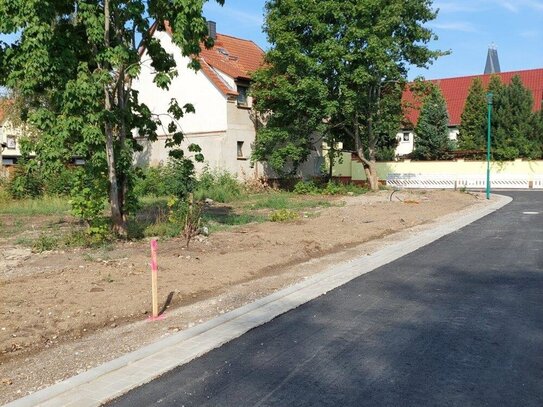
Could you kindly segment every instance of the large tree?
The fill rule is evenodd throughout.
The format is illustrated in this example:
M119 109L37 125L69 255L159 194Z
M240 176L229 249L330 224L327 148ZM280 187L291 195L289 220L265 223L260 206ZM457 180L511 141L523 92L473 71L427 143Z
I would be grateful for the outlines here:
M437 16L429 0L269 0L266 5L266 19L265 28L271 48L266 55L266 65L254 78L253 94L256 98L256 108L261 112L272 112L266 127L259 131L254 155L256 159L266 160L277 169L289 162L298 163L306 159L316 135L329 141L343 140L354 149L363 163L366 174L372 189L379 188L375 163L379 152L379 147L390 148L401 119L400 100L409 65L425 66L439 56L441 52L428 50L427 44L435 36L424 24Z
M461 150L482 150L486 149L487 110L487 102L485 89L480 78L475 78L470 87L462 115L458 138L458 148Z
M11 44L0 43L0 84L12 89L22 101L21 115L41 133L31 146L39 158L34 162L44 166L44 170L71 160L75 156L85 158L85 170L75 187L79 191L73 202L77 209L82 212L100 208L96 202L106 194L109 200L114 231L120 235L126 235L126 220L132 204L131 193L133 152L139 148L132 135L136 133L156 141L157 127L163 123L146 106L138 101L138 92L131 88L132 81L140 72L140 51L145 48L156 73L155 82L158 87L167 88L176 73L175 61L152 35L152 23L162 27L165 21L169 21L173 29L173 40L182 50L185 55L198 55L201 42L210 47L213 41L207 37L206 22L201 13L205 0L13 0L0 2L0 34L18 34L19 39ZM193 109L190 105L180 106L173 99L167 114L172 117L168 127L170 136L166 144L171 147L178 146L184 137L174 122ZM183 151L174 148L174 154L179 157ZM198 62L194 59L193 67L198 68ZM189 148L197 153L198 147ZM222 5L225 0L215 0Z
M415 128L415 135L413 156L418 159L423 160L435 160L446 159L450 157L451 143L449 136L449 130L448 126L449 120L446 103L439 87L433 85L423 102L417 124Z
M492 132L492 155L499 160L510 160L518 158L538 158L541 153L541 147L537 136L534 132L533 98L531 92L523 85L519 76L514 76L509 85L498 84L498 79L493 79L489 85L489 90L493 95Z

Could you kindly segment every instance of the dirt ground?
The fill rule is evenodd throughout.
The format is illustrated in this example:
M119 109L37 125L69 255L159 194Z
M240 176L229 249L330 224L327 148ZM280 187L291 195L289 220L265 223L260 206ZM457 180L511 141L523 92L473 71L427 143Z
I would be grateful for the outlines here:
M440 217L486 202L480 195L448 191L396 192L392 198L390 190L353 197L334 198L336 206L309 210L297 221L286 223L272 223L250 224L195 239L188 250L181 239L159 240L159 290L160 306L165 312L165 320L156 322L147 322L151 306L148 241L120 243L107 250L82 249L34 254L28 249L16 246L7 239L0 241L0 403L5 403L98 365L174 332L188 328L301 280L334 264L371 252L394 237L394 233L408 230L418 225L428 225Z

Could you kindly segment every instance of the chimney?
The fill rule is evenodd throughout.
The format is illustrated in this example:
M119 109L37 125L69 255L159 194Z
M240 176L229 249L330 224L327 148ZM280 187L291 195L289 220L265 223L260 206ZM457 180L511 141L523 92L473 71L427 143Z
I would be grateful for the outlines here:
M216 40L217 36L216 26L216 22L212 21L207 21L208 32L208 36L214 40Z

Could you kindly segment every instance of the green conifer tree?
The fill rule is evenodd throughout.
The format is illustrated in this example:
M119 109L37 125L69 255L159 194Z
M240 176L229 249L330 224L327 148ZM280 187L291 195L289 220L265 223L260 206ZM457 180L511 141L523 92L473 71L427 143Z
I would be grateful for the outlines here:
M461 118L461 123L458 138L458 148L461 150L482 150L486 149L487 108L486 93L480 78L476 78L472 82Z
M496 91L494 96L493 107L494 114L492 122L494 146L493 155L497 160L512 160L518 158L534 158L539 155L540 149L533 134L533 116L532 112L533 102L532 93L523 85L519 76L515 76L509 85L503 86Z
M432 86L429 94L424 100L418 122L415 131L415 146L413 154L414 158L422 160L436 160L449 158L452 147L449 137L449 131L448 127L449 119L445 100L440 90L437 86Z

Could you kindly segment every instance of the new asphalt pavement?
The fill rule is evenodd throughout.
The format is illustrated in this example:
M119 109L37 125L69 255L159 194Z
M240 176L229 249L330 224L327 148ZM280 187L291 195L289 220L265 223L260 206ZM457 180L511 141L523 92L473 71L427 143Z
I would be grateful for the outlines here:
M109 405L114 406L481 406L543 406L543 192L506 192L514 198L513 202L499 210L402 258L362 276L265 324L148 384L134 390Z

